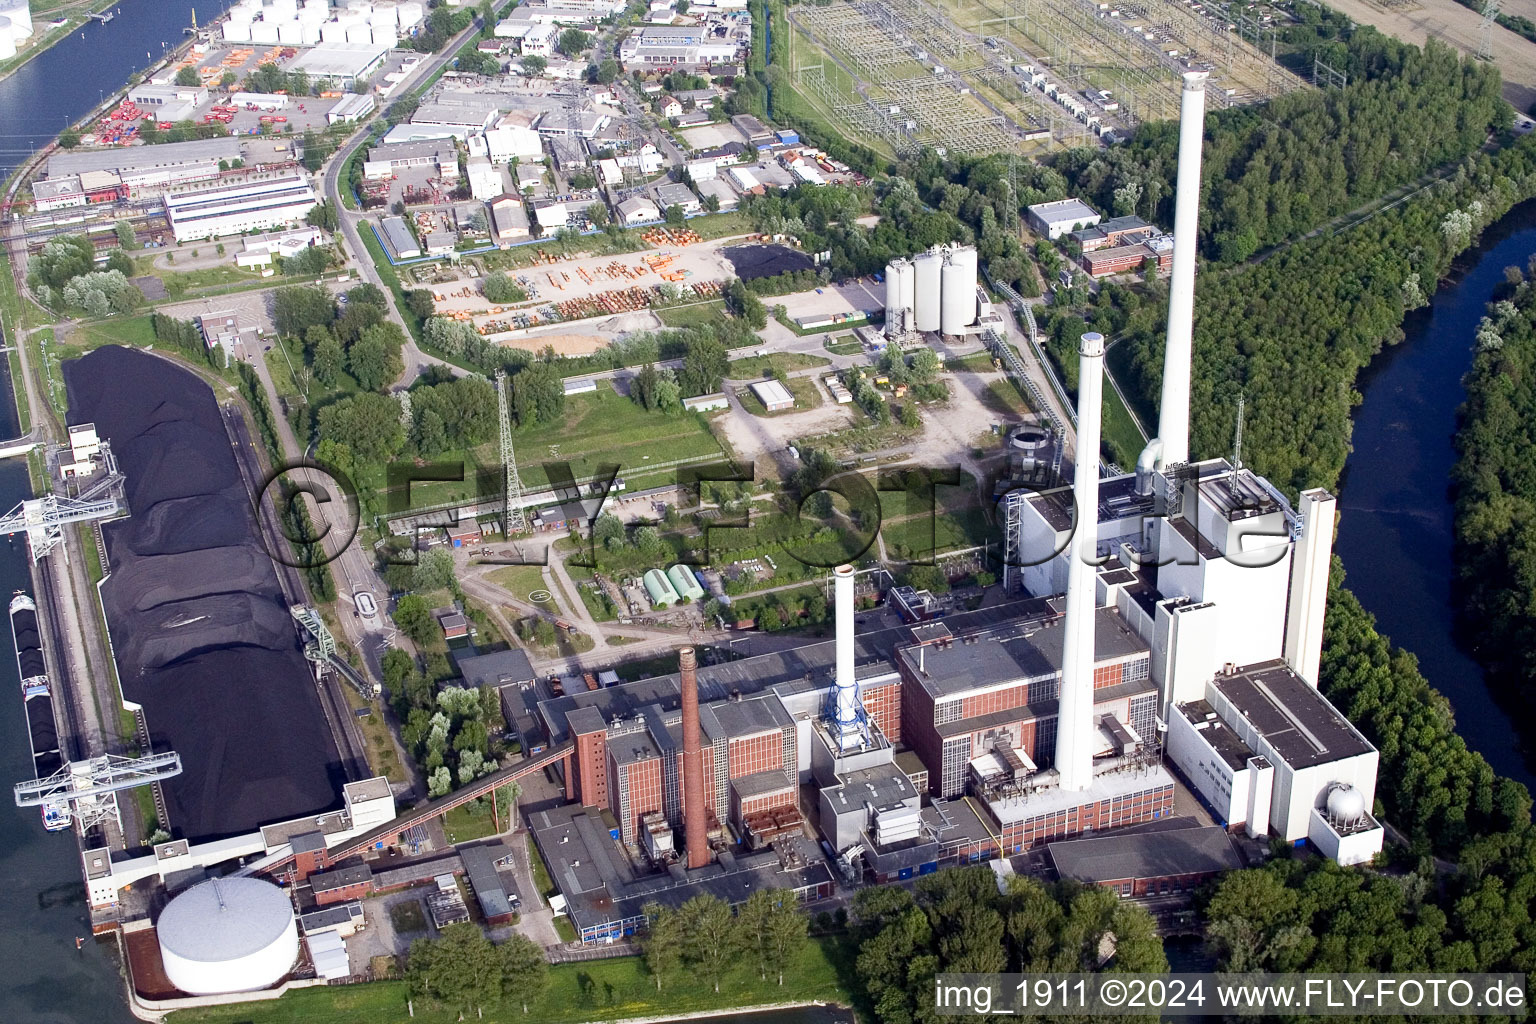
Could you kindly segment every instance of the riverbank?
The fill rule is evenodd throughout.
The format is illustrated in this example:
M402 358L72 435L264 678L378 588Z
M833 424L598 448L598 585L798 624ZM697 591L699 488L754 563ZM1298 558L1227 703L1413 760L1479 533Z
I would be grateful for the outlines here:
M90 0L83 4L67 4L54 6L34 5L32 12L34 34L16 56L0 62L0 81L20 70L27 64L90 22L92 14L100 13L113 7L121 0ZM55 28L52 22L58 20L58 15L67 10L62 23ZM44 23L43 18L53 19ZM39 34L42 28L47 31Z
M666 980L661 991L639 957L625 957L552 965L544 993L524 1014L520 1005L488 1008L477 1024L578 1024L585 1022L654 1022L784 1011L786 1007L846 1006L853 1001L843 979L852 975L852 956L842 939L833 937L810 941L796 966L785 972L784 987L760 979L751 964L740 964L723 978L718 996L707 981L687 976ZM280 999L174 1012L168 1024L371 1024L405 1019L409 1005L404 981L380 981L351 985L310 988L289 992ZM415 1004L412 1024L458 1024L458 1011ZM777 1018L784 1024L799 1020L812 1024L824 1018L806 1011L806 1016ZM851 1011L842 1011L843 1019L851 1019Z

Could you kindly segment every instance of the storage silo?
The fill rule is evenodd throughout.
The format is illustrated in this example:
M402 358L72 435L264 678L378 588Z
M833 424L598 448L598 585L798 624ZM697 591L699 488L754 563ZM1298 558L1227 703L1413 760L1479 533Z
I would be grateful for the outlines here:
M8 16L0 15L0 60L7 59L15 56L17 52L15 36L13 35L14 25Z
M0 14L9 20L9 29L6 34L14 42L29 38L33 33L33 24L28 0L0 0Z
M370 20L374 26L385 25L391 27L398 27L398 8L391 6L376 6L373 10Z
M965 328L975 320L975 294L967 266L952 253L944 262L941 274L942 283L941 332L946 335L957 336L963 334Z
M279 886L251 877L226 877L202 882L170 900L155 925L166 976L177 989L193 996L253 991L274 985L291 970L298 953L297 927L290 898Z
M922 332L939 331L941 324L941 282L943 259L941 251L934 249L914 257L912 261L914 272L914 310L915 330Z
M372 24L371 29L371 40L373 45L394 48L399 42L398 31L393 25Z
M422 4L414 1L399 4L396 9L399 27L403 30L409 30L421 22L424 16Z
M912 316L915 302L915 272L911 262L903 258L896 258L889 262L885 269L886 295L884 302L887 333L897 332L903 329Z
M340 43L346 41L346 27L338 22L331 21L320 25L320 37L322 42L331 43Z
M251 42L260 44L275 45L279 42L277 23L263 19L252 23L251 28Z
M303 33L301 24L297 20L280 21L277 26L279 42L285 45L303 45Z

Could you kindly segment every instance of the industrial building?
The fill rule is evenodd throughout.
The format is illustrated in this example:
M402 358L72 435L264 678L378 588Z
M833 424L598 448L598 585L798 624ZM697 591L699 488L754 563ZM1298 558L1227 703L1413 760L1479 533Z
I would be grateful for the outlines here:
M207 102L209 94L207 88L143 83L129 89L127 99L148 113L154 114L158 120L172 122L190 119L198 108Z
M95 172L109 174L116 178L114 184L130 191L202 180L219 176L219 161L229 164L244 157L241 142L236 138L216 138L147 146L119 147L103 150L56 152L47 159L47 179L76 178Z
M1321 489L1302 492L1299 510L1274 486L1233 458L1189 462L1189 421L1196 230L1206 73L1186 73L1182 100L1171 284L1158 433L1142 453L1134 472L1101 479L1095 458L1079 458L1072 489L1005 497L1005 541L1011 553L1004 586L1016 583L1032 594L1068 594L1065 676L1088 675L1096 639L1083 623L1112 609L1149 652L1148 679L1156 686L1158 719L1168 724L1167 754L1221 821L1254 835L1305 841L1345 864L1367 860L1382 848L1383 830L1371 817L1378 754L1316 689L1336 501ZM1103 339L1090 333L1081 344L1078 452L1098 452ZM1096 660L1089 701L1080 701L1071 718L1093 717L1103 729ZM1064 765L1058 737L1057 764L1075 785L1089 778L1081 748ZM1081 509L1094 509L1095 528L1084 535L1077 523ZM1059 730L1069 718L1064 698Z
M504 194L490 200L491 224L493 238L497 245L504 248L528 239L531 233L526 209L520 196L512 194Z
M1059 878L1103 886L1126 898L1156 896L1190 890L1218 875L1244 866L1227 831L1218 826L1135 830L1119 835L1055 842L1046 849L1052 865Z
M445 169L451 166L453 170L452 176L457 176L458 150L450 137L444 139L389 143L371 147L364 162L364 178L370 180L376 180L394 175L407 168L426 167L433 169L439 176L448 176Z
M644 71L659 68L703 68L713 64L735 60L750 41L750 23L744 28L715 23L681 27L645 25L633 31L622 40L618 52L619 60L625 71Z
M767 412L775 412L793 409L795 405L794 396L782 382L771 379L754 382L750 385L752 392Z
M276 178L253 180L194 191L167 194L164 198L166 215L177 243L298 224L320 201L307 176L301 173L293 173Z
M351 90L358 81L366 79L381 67L387 54L394 44L382 45L359 41L355 42L325 42L301 54L284 69L290 73L301 72L308 75L312 81L323 81L343 90Z
M1077 231L1097 225L1102 221L1101 215L1079 199L1070 198L1056 201L1032 205L1027 208L1027 222L1031 229L1053 241Z

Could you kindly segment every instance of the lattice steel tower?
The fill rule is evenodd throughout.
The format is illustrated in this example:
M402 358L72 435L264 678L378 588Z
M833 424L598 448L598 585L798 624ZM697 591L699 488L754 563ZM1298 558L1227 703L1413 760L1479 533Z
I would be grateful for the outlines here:
M1483 6L1479 40L1478 59L1484 61L1493 61L1492 49L1493 33L1502 4L1502 0L1490 0Z
M505 369L499 369L495 376L499 421L500 457L504 470L504 499L503 520L504 532L509 539L514 533L523 533L526 529L520 480L516 466L511 431L508 394Z

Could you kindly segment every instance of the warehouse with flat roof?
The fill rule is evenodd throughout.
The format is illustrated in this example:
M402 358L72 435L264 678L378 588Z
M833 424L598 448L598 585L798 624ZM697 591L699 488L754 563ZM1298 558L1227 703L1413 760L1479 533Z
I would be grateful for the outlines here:
M133 188L198 180L217 176L219 161L231 163L244 157L240 139L230 137L153 145L118 147L106 150L60 152L48 157L47 176L50 180L82 175L91 172L108 172L118 175L124 185Z
M349 90L357 80L366 78L382 65L389 48L369 43L331 42L318 45L304 52L286 67L286 72L304 72L313 80L323 80Z
M296 173L277 178L251 181L188 192L165 195L164 202L167 217L177 243L269 229L299 222L318 204L319 199L306 175Z

